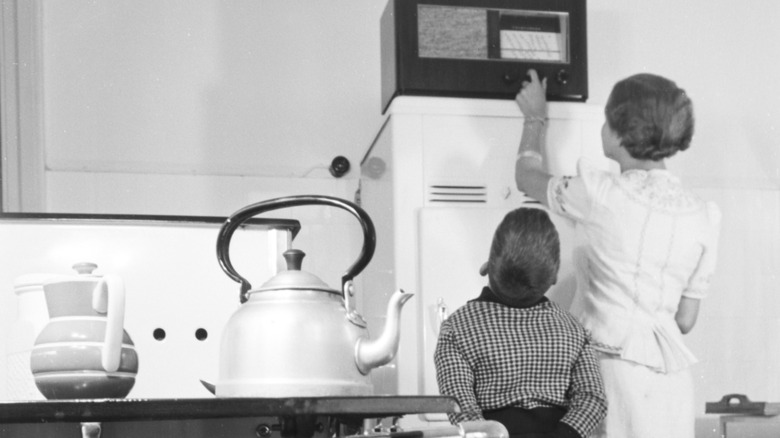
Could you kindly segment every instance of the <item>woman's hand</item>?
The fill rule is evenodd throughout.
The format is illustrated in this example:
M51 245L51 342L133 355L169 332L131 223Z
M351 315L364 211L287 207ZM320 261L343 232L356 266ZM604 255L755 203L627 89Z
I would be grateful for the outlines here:
M546 119L547 115L546 86L546 78L540 82L536 70L532 69L527 71L532 82L523 81L522 86L515 99L521 111L526 118L533 118Z
M675 316L675 320L682 334L686 334L691 331L696 323L699 311L700 304L700 300L691 298L682 297L678 306L678 309Z

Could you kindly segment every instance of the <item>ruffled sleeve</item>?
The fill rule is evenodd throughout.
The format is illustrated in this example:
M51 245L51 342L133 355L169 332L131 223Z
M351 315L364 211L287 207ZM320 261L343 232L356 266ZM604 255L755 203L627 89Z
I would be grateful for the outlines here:
M702 253L696 268L690 278L687 286L682 293L682 296L695 299L701 299L705 297L709 288L711 278L715 270L721 221L721 213L716 204L712 202L708 202L706 208L706 212L709 223L709 227L705 229L702 238Z
M606 192L607 187L611 181L610 175L606 172L599 170L590 164L584 159L579 159L577 167L578 172L577 176L553 176L548 184L547 191L548 204L553 212L576 221L587 220L590 216L594 205L599 201L599 197Z

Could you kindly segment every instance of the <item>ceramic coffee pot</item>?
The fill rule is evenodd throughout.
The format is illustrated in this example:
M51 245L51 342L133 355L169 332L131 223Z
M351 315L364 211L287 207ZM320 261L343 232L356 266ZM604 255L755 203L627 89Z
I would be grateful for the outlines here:
M70 399L121 398L126 396L134 385L139 363L133 342L123 328L124 321L125 291L122 279L115 275L98 276L92 273L98 266L92 263L80 263L73 266L79 275L60 278L43 284L43 288L50 319L36 339L31 355L30 364L37 388L48 399Z

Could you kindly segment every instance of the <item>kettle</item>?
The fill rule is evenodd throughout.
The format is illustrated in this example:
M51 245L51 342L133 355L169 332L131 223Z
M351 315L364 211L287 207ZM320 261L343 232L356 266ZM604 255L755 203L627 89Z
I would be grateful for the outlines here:
M376 243L375 228L367 213L355 204L336 197L304 195L277 198L250 205L239 210L227 219L220 230L217 241L217 258L224 272L240 285L240 307L229 319L220 339L219 376L214 389L217 397L299 397L372 395L373 390L369 377L370 370L392 361L398 348L401 309L412 295L399 289L390 297L384 329L378 339L370 339L365 321L354 307L353 278L365 268L373 255ZM303 251L291 249L283 253L288 268L278 273L256 289L233 268L229 255L230 240L235 230L246 220L267 211L304 205L326 205L346 210L359 220L363 233L363 245L359 258L344 272L340 290L332 289L315 275L302 270Z

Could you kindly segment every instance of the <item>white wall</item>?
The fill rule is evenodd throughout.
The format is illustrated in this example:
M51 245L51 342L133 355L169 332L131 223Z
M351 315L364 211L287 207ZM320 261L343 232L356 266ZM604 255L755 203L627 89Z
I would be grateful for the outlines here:
M48 169L53 170L126 171L331 178L327 170L314 168L328 164L335 155L345 155L356 165L379 124L379 48L378 25L382 2L359 0L322 1L245 1L185 0L160 2L155 0L94 2L90 0L43 0L45 123Z
M345 155L356 165L380 124L379 20L385 0L282 1L218 0L141 1L42 0L43 20L45 136L48 170L129 171L331 178L323 168L335 155ZM780 14L780 4L767 0L752 0L740 7L723 1L691 0L687 1L591 0L588 4L590 103L604 103L614 81L643 70L670 76L686 89L695 101L698 125L694 148L683 160L686 176L730 186L734 184L778 188L780 153L775 146L777 111L772 96L780 96L780 67L770 43L778 37L775 20Z
M210 174L226 178L225 188L251 184L253 198L286 191L288 180L296 180L295 189L349 197L355 185L357 171L335 181L324 168L335 155L347 155L355 168L380 125L379 19L385 0L230 0L184 0L161 2L153 0L42 0L43 16L45 139L50 202L60 211L69 207L68 195L82 204L118 209L109 192L89 192L89 197L61 191L65 181L76 181L87 190L95 190L80 172L115 173L117 186L132 198L135 188L123 172L157 173L166 183L187 185L179 176ZM592 0L588 2L590 103L604 104L614 81L640 71L667 75L688 91L695 104L697 130L692 148L669 165L703 194L718 201L725 212L720 270L689 343L701 359L697 403L703 417L704 402L720 399L724 385L755 400L779 401L780 385L775 370L780 348L772 335L780 325L780 299L775 294L780 253L780 149L777 144L780 65L774 41L780 36L776 26L780 4L770 0L751 0L738 4L721 0ZM249 200L245 197L224 199L231 189L202 188L200 201L153 204L191 215L202 208L206 214L226 214ZM699 425L703 436L715 436L711 415Z

